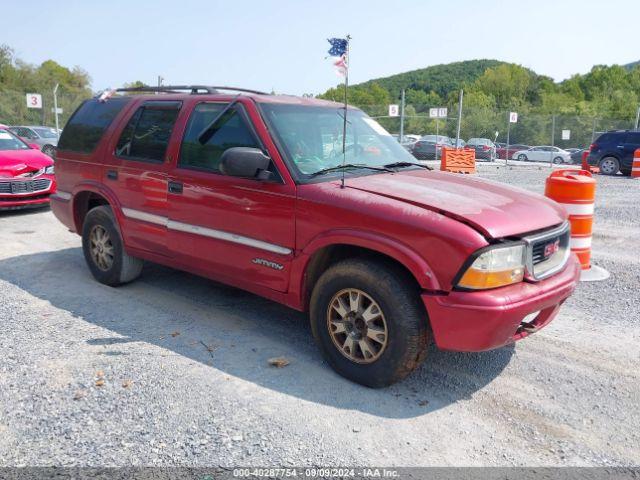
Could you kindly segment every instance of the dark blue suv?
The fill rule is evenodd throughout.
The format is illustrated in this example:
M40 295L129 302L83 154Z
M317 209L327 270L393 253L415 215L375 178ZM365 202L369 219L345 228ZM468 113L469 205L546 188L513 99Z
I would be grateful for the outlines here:
M634 151L640 147L640 131L627 131L613 131L607 132L599 136L591 146L587 161L590 166L599 166L601 174L610 175L616 175L619 171L626 175L630 175L633 161Z

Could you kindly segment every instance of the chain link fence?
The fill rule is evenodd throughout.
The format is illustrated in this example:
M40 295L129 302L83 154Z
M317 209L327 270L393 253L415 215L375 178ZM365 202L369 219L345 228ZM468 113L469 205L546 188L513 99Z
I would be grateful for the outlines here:
M509 145L552 146L563 148L587 148L603 131L635 128L635 120L614 119L595 116L582 116L545 114L518 112L517 123L509 123L510 112L487 108L467 107L463 105L462 116L460 124L460 138L465 141L474 138L488 139L493 142L506 144L508 135ZM458 125L458 106L454 105L448 108L447 117L436 119L429 116L430 109L439 107L443 105L413 105L409 104L405 106L404 126L404 134L421 136L438 134L450 137L455 142ZM393 134L399 134L401 121L400 117L389 117L389 105L357 105L361 109L374 118Z
M55 127L54 100L53 91L24 92L22 91L0 89L0 124L9 125L43 125ZM60 128L63 128L71 115L84 99L88 98L87 93L76 93L66 92L59 90L57 94L57 103L59 111L58 119ZM42 97L42 108L27 108L27 93L39 93Z

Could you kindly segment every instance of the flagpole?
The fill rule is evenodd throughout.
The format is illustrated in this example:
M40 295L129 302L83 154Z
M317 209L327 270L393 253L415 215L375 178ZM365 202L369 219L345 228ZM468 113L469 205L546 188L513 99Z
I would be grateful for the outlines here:
M344 96L344 104L343 127L343 140L342 144L343 150L343 167L346 163L346 141L347 119L347 111L348 99L347 94L349 78L349 65L350 61L349 54L349 45L351 37L352 36L348 35L346 37L347 42L346 46L345 65L345 73ZM343 168L342 170L341 188L344 188L345 180L345 169Z

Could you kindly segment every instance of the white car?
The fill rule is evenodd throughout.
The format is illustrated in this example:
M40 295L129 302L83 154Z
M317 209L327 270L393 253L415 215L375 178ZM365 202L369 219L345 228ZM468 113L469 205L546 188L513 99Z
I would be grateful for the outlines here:
M520 150L515 152L512 156L512 160L527 161L551 162L556 164L567 163L571 163L571 153L565 150L552 146L535 146L525 150Z

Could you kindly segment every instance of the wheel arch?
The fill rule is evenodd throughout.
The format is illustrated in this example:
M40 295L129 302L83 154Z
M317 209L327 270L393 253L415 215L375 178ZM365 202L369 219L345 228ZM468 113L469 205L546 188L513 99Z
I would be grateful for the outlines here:
M116 223L119 229L119 204L115 196L109 191L102 188L98 185L90 184L83 184L74 189L72 209L73 213L73 219L76 232L81 233L86 214L93 208L100 205L107 205L111 207L116 218Z
M307 310L312 290L320 276L327 268L344 259L362 257L380 260L402 271L419 290L441 291L440 286L432 270L424 259L408 247L385 237L375 237L355 231L351 236L347 236L343 233L324 237L311 242L303 251L301 256L303 260L298 266L299 272L298 291L301 310Z

